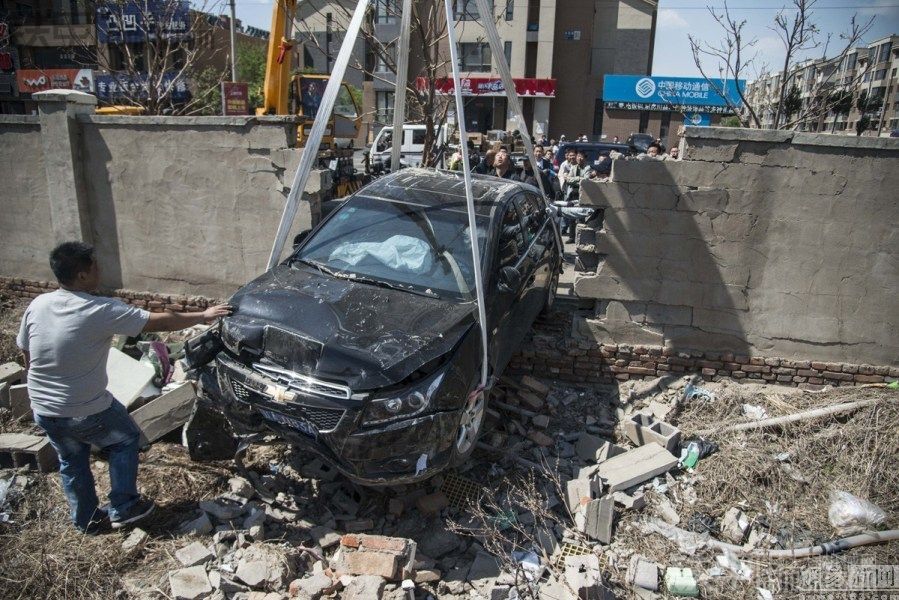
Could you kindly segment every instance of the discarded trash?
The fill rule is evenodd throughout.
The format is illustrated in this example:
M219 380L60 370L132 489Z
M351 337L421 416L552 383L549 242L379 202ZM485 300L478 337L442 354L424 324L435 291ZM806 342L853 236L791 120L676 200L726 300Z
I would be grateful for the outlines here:
M774 600L774 596L772 592L765 588L758 587L757 590L758 596L758 600Z
M765 408L760 406L749 404L742 404L743 415L753 420L762 420L768 418L768 414Z
M645 533L657 533L662 535L676 544L682 553L692 556L699 550L707 546L710 538L708 533L701 534L689 532L683 530L657 519L642 522L639 526Z
M684 390L683 400L686 401L702 400L711 401L715 401L715 395L710 391L702 387L696 386L691 383L686 386Z
M542 575L545 569L536 553L529 551L512 551L512 557L516 564L520 565L524 571L527 578L532 581L539 579Z
M829 521L841 534L852 530L869 528L872 526L882 524L886 517L882 509L868 501L857 497L845 491L835 490L830 495L831 503L828 512Z
M752 576L752 568L746 563L737 558L732 552L725 551L724 554L716 556L716 562L722 567L734 573L743 580L750 580Z
M142 353L139 363L151 365L155 372L155 376L153 380L153 384L158 387L163 387L170 381L173 371L168 349L166 345L159 341L142 341L137 344L138 348Z
M719 526L716 519L708 514L696 512L687 520L686 529L692 532L703 534L702 533L718 534L719 530Z
M665 574L665 584L668 591L671 595L685 597L698 597L699 591L697 582L693 575L692 570L687 568L668 567Z
M715 443L701 438L697 439L687 440L682 443L682 447L679 464L682 468L690 469L695 468L696 464L702 459L718 451L720 447Z

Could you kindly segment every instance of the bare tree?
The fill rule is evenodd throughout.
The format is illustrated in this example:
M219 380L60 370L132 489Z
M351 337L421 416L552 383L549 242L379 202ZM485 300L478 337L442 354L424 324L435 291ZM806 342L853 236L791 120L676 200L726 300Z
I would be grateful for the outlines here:
M827 57L831 35L827 35L823 43L819 38L820 30L815 22L812 9L818 0L791 0L791 7L780 9L771 28L783 42L785 54L775 94L773 127L777 129L791 129L802 123L822 117L839 105L841 96L831 93L834 86L851 86L863 73L858 73L852 81L834 81L833 76L842 73L842 66L849 53L870 29L873 23L873 17L861 24L854 15L850 20L848 30L839 36L843 42L840 51ZM742 106L736 106L723 92L724 83L709 79L707 60L716 64L720 79L744 79L750 67L755 65L757 52L746 58L757 43L757 39L746 39L744 33L745 20L739 21L732 17L725 1L723 12L718 12L712 7L707 8L723 30L724 39L716 45L689 36L694 62L702 75L740 119L742 126L761 127L760 106L754 105L738 87L738 93ZM806 85L807 102L797 104L794 89L798 90L795 80L806 66L797 63L804 54L820 47L824 48L818 63L829 65L815 80Z
M217 18L211 12L223 6L220 0L196 3L185 0L88 0L87 9L95 10L97 21L94 38L79 41L83 50L94 55L99 72L95 77L95 87L101 102L139 107L145 115L165 114L178 115L192 114L203 109L209 89L191 89L195 83L192 79L215 54L226 50L211 43L211 29L217 26L211 19ZM203 86L218 86L227 71L223 69L220 77L202 77Z
M410 49L412 53L406 85L408 120L422 123L426 127L422 164L433 165L438 158L441 149L437 147L438 133L446 122L452 98L438 93L438 81L446 77L451 69L447 40L447 22L443 0L412 0ZM394 83L397 68L396 53L398 38L384 40L377 38L372 20L362 29L361 36L371 61L366 65L355 56L350 66L373 80ZM345 30L355 3L338 0L309 0L303 7L323 20L323 10L332 11L332 24L338 30ZM326 55L330 55L330 48L324 48L319 38L306 22L298 20L296 29L312 47ZM388 16L400 22L400 0L380 0L380 9ZM470 12L473 1L460 5ZM513 0L504 0L496 3L504 7ZM495 9L494 20L499 21L501 12ZM394 79L387 78L386 74L394 74ZM375 68L376 64L382 65L383 69ZM486 39L478 41L486 45ZM471 19L480 17L469 15Z

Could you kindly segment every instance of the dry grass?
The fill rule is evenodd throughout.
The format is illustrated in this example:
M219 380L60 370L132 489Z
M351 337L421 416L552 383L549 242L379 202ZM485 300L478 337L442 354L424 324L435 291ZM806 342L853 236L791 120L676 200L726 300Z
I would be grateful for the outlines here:
M169 444L157 444L142 458L139 485L142 492L158 501L157 512L142 526L151 536L143 551L129 556L122 552L120 546L128 532L114 532L92 537L79 534L70 525L67 507L57 475L31 475L33 482L14 515L15 523L0 524L0 599L58 598L95 600L113 598L123 587L123 578L136 576L145 581L163 583L166 572L176 566L171 556L186 542L173 537L173 530L196 509L198 500L214 496L223 490L230 472L222 464L202 465L191 462L182 448ZM94 470L101 500L108 490L108 474L104 463L94 462Z
M12 299L7 297L0 293L0 364L11 362L15 362L22 363L21 353L15 343L15 338L19 330L19 326L27 304L23 302L17 302Z
M747 402L765 406L772 417L843 402L877 397L887 400L849 415L793 424L777 430L713 434L708 437L720 445L719 452L701 461L696 472L695 503L677 503L682 528L693 513L704 513L719 519L729 507L738 506L779 538L784 547L806 546L838 537L828 520L829 492L842 489L877 504L888 514L887 526L895 528L899 497L899 406L896 391L870 388L843 388L821 393L774 394L757 386L731 386L719 394L716 402L693 402L674 421L688 437L696 431L742 421L741 404ZM866 561L890 566L899 563L899 544L893 544L856 548L838 556L808 560L770 559L750 559L756 581L744 582L728 577L710 579L702 584L705 598L757 598L756 586L772 587L770 580L792 570L824 564L834 567ZM621 545L669 566L691 567L696 575L715 565L713 550L701 550L693 557L684 556L673 543L658 535L647 535L633 525L646 515L627 513L618 525L616 539ZM794 479L774 457L783 451L791 454L790 464L805 482ZM774 591L777 598L810 597L806 595ZM682 487L676 485L672 494L684 498ZM616 572L622 581L626 562Z

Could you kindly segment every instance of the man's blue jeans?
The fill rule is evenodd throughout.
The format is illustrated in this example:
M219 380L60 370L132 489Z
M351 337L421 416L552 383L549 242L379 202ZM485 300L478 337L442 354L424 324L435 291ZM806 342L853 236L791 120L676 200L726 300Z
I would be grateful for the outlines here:
M77 528L85 531L92 519L97 519L98 500L93 476L90 467L90 454L92 445L107 453L111 485L109 517L115 520L126 514L139 497L136 484L138 465L138 454L140 431L122 404L114 400L108 409L89 416L65 418L44 416L35 414L35 421L47 434L50 442L59 455L61 480L71 511L71 518Z

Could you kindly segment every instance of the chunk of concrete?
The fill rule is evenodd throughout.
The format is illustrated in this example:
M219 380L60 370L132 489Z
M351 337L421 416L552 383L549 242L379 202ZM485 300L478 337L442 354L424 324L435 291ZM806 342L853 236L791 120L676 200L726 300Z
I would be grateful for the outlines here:
M736 507L731 507L724 515L721 520L720 528L722 536L735 544L742 544L745 536L750 526L749 519L742 510Z
M15 433L0 434L0 468L34 467L43 472L50 472L56 469L58 456L46 437Z
M549 394L550 388L532 376L526 375L522 376L520 381L523 386L529 390L543 397Z
M566 483L566 503L570 511L573 513L583 504L597 497L601 492L601 483L595 478L577 479L571 480Z
M115 348L110 348L106 366L106 371L108 380L107 391L117 400L127 408L134 404L135 400L141 396L144 391L152 382L156 372L153 367L134 359Z
M352 578L340 597L344 600L379 600L383 597L385 582L383 578L376 576L363 576Z
M149 537L147 532L139 528L135 528L130 533L126 539L122 543L122 550L126 555L141 549L145 544Z
M637 492L632 495L627 494L623 492L614 492L612 496L615 502L627 509L639 510L646 506L646 496L641 492Z
M650 442L638 448L631 450L600 463L598 473L606 485L606 489L611 492L623 490L648 480L656 476L667 472L677 465L677 458L656 442Z
M195 566L174 571L169 574L169 580L172 596L177 600L197 600L205 597L212 592L212 587L204 567L200 566Z
M4 408L9 409L9 392L10 384L7 382L0 382L0 408Z
M214 558L214 554L210 551L208 547L198 541L196 541L176 551L175 552L175 558L185 567L191 567L204 564Z
M540 397L532 392L526 391L519 391L517 395L522 404L529 409L535 411L539 411L543 408L544 402L543 398Z
M585 508L585 515L586 519L585 523L584 532L587 536L604 544L609 544L611 541L614 518L614 500L610 497L605 497L590 502Z
M33 416L30 400L26 383L9 385L8 394L8 406L12 414L13 418L19 419L32 420Z
M577 598L585 600L595 598L601 598L602 579L598 557L593 553L581 556L570 556L565 559L564 572L565 580L570 589L574 591Z
M655 442L672 453L678 450L681 438L681 432L678 428L657 419L651 415L635 413L625 423L625 433L632 442L639 446L651 442Z
M625 449L599 437L586 433L581 433L579 436L575 446L575 451L582 460L589 462L601 462L624 452Z
M323 595L332 591L335 585L331 578L323 573L316 573L309 577L295 580L289 585L290 597L297 597L303 600L319 600Z
M652 591L658 591L659 572L660 566L656 563L640 555L633 555L630 560L626 576L626 582L632 586Z
M174 430L183 426L190 417L196 397L195 391L191 382L185 382L169 392L163 394L132 412L131 416L142 432L140 444L144 445L154 442Z
M0 365L0 383L7 383L11 385L21 384L26 382L26 372L21 366L14 362L10 362Z
M204 535L210 533L214 527L205 511L193 519L182 524L178 531L183 535L195 534L196 535Z
M502 568L497 558L492 555L485 552L478 552L469 569L466 580L471 583L482 583L494 579L500 575Z

